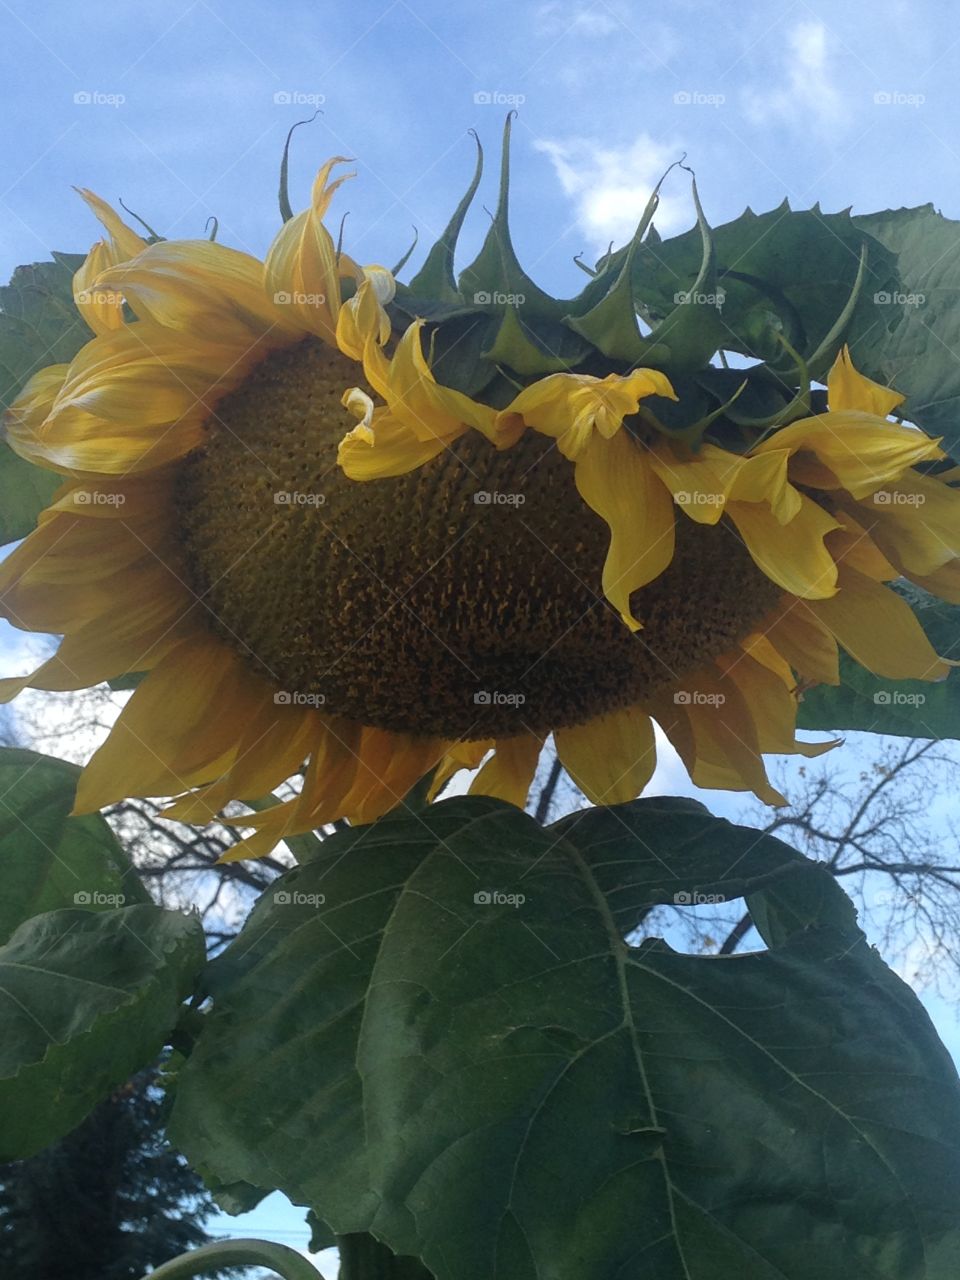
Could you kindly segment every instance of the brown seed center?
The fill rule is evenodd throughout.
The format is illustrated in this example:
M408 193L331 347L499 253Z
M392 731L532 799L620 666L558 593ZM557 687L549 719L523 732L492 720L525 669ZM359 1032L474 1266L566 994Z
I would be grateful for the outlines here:
M337 444L351 424L339 400L344 388L358 383L359 366L312 338L264 360L239 389L219 403L204 445L183 463L177 496L187 572L224 638L293 700L390 730L473 739L579 724L599 714L640 700L735 645L775 603L780 593L754 564L727 522L709 528L678 518L676 555L668 570L633 597L645 629L632 635L601 594L601 572L609 541L608 527L579 499L571 465L544 436L529 430L513 449L499 453L478 432L469 432L435 460L401 478L351 482L336 465Z

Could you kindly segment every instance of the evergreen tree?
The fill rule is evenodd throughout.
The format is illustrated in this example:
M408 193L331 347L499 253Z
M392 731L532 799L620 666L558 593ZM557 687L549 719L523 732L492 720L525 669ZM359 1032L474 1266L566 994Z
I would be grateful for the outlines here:
M98 1106L78 1128L34 1157L0 1166L0 1275L5 1280L138 1280L149 1268L210 1240L202 1225L216 1209L200 1179L164 1138L155 1068L140 1073Z

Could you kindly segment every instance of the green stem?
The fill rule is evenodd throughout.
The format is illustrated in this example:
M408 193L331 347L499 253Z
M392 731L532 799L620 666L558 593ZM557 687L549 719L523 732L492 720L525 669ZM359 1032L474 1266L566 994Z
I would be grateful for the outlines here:
M418 1259L408 1256L398 1257L372 1236L364 1233L356 1233L336 1237L341 1260L338 1280L433 1280L432 1273L427 1270Z
M256 1239L237 1239L207 1245L177 1257L155 1269L144 1280L186 1280L228 1267L249 1267L258 1265L270 1268L285 1280L319 1280L319 1273L302 1255L284 1245Z

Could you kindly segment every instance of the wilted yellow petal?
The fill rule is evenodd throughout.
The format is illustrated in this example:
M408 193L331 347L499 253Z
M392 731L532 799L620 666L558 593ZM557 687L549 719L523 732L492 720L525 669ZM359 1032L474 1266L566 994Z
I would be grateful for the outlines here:
M739 503L731 505L730 515L754 561L771 580L795 595L813 598L826 597L835 593L837 578L836 564L824 541L830 531L839 527L839 522L804 494L799 512L787 523L781 525L763 504Z
M483 765L469 789L470 795L485 795L504 800L520 808L525 806L545 737L528 733L520 736L496 739L494 755Z
M625 432L619 432L611 438L596 437L581 454L575 466L576 485L583 499L609 525L611 537L602 577L604 593L631 630L638 630L642 624L631 613L630 598L632 593L658 576L674 558L675 518L670 496L651 467L642 447Z
M289 308L292 321L298 323L305 332L312 333L334 344L340 301L340 270L336 257L336 247L322 221L334 192L350 175L344 175L332 183L328 181L333 165L347 162L344 157L334 157L321 168L314 183L310 208L301 212L285 223L270 247L264 267L267 294L275 305Z
M909 605L891 589L877 583L852 569L841 570L841 590L831 599L805 602L805 606L826 626L852 657L874 674L893 679L937 680L946 677L952 666L937 655Z
M595 804L616 804L628 802L638 796L652 776L656 766L656 750L653 726L649 714L638 707L626 707L595 718L580 726L559 729L554 733L557 751L563 765L581 791Z
M904 396L871 380L858 372L853 366L848 347L844 345L838 355L828 375L828 404L832 411L848 409L864 411L885 418L905 400Z

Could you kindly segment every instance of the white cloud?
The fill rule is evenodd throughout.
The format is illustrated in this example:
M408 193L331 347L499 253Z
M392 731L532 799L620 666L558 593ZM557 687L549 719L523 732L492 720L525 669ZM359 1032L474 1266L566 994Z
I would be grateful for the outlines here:
M775 119L791 125L807 127L812 123L824 130L832 130L842 123L845 113L843 99L832 78L832 60L828 44L828 33L824 23L817 21L803 21L794 26L788 34L787 49L783 55L785 66L779 71L777 85L766 89L748 88L743 95L744 112L753 124L764 125Z
M589 249L602 253L612 239L617 247L631 238L652 191L668 167L682 155L679 145L661 142L644 133L622 148L607 146L586 138L570 138L564 141L540 140L533 145L550 157L564 192L573 199L578 224L589 240ZM688 187L680 183L678 195L662 194L654 222L661 233L671 233L693 223L694 215Z
M541 5L537 12L537 20L542 31L547 34L562 34L573 31L581 34L601 36L611 34L621 28L621 24L606 7L593 7L563 3L557 0Z
M596 68L584 49L585 41L603 41L606 71L614 80L618 76L635 74L639 67L664 70L682 48L682 39L674 28L642 11L629 0L605 0L593 5L567 0L551 0L538 8L534 16L537 35L550 41L551 76L568 86L596 88ZM564 49L573 53L572 61L563 57Z

